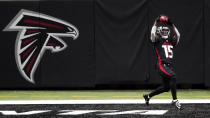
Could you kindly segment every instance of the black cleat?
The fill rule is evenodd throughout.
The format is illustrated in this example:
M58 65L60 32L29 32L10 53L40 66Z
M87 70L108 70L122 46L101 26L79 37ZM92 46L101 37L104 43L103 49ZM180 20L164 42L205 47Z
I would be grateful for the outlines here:
M178 100L172 100L172 105L173 105L179 110L183 110L183 108L179 102Z
M148 94L144 94L143 97L145 100L145 104L148 105L149 105L149 101L150 99Z

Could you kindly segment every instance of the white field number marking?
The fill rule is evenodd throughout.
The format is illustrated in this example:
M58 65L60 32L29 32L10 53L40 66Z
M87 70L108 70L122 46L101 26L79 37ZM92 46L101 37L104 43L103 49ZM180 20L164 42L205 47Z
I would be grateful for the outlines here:
M33 110L35 111L30 111L17 113L16 111L0 111L1 114L4 115L17 115L15 116L24 115L31 115L45 113L50 111L52 110Z
M169 110L133 110L127 111L111 110L60 110L59 109L58 114L55 115L81 115L86 114L93 113L97 115L104 115L102 116L109 115L133 115L131 114L138 115L163 115ZM49 113L53 111L51 110L38 110L22 112L10 111L6 110L4 111L0 111L0 114L5 115L21 116L22 114L22 116L27 115L33 115L45 113Z
M99 112L114 112L118 110L62 110L58 112L64 112L62 113L56 114L59 115L81 115L90 113Z
M162 45L162 47L164 50L166 58L173 58L173 50L172 52L173 46L171 45Z
M131 114L139 115L137 114L142 115L163 115L169 110L132 110L130 111L124 111L116 112L108 113L98 114L101 115L124 115L122 114L126 115Z

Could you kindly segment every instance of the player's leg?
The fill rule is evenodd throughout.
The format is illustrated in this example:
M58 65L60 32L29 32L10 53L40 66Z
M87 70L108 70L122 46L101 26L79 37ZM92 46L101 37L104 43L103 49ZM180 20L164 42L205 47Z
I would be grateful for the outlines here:
M148 104L149 106L149 100L154 96L160 94L164 92L168 92L170 89L170 83L169 79L162 76L161 75L162 79L162 85L155 90L148 94L144 94L143 96L145 100L147 106Z
M176 79L177 78L173 77L170 79L170 87L173 100L176 100L177 98L176 84Z
M149 94L150 99L151 97L155 96L164 92L168 92L170 89L170 82L168 78L162 77L162 86L161 86L155 90L150 93Z
M177 96L176 92L177 94L176 89L176 77L172 77L170 81L170 84L171 92L173 100L172 101L172 105L174 105L177 109L182 110L183 108L179 102L177 98Z
M166 80L170 81L169 82L169 87L170 87L173 100L176 100L177 99L176 88L176 72L175 74L174 69L172 65L168 64L166 65L168 66L163 66L163 67L165 71L165 72L161 74L162 76L166 78ZM163 74L166 73L167 72L167 74Z
M177 109L181 110L184 108L182 108L180 103L179 102L177 98L177 94L176 83L176 73L174 72L174 68L170 65L166 66L164 68L167 72L171 74L173 76L168 76L168 80L170 80L170 86L172 97L173 98L172 103Z

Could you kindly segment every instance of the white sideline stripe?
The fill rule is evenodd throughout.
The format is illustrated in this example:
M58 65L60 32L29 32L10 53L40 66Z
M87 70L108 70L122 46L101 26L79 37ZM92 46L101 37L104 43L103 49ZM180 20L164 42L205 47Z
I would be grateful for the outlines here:
M139 100L135 99L133 100L8 100L0 101L0 105L15 104L143 104L146 102L143 100ZM210 99L198 99L194 100L190 99L179 99L180 103L188 104L191 103L210 103ZM170 99L151 99L150 102L152 104L166 104L171 103L172 100Z

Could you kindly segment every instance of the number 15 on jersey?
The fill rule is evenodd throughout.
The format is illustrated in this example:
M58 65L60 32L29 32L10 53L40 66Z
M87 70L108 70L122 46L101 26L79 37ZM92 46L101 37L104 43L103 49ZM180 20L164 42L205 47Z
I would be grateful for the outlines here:
M162 45L163 50L164 48L166 58L173 58L173 50L172 52L173 46L171 45Z

